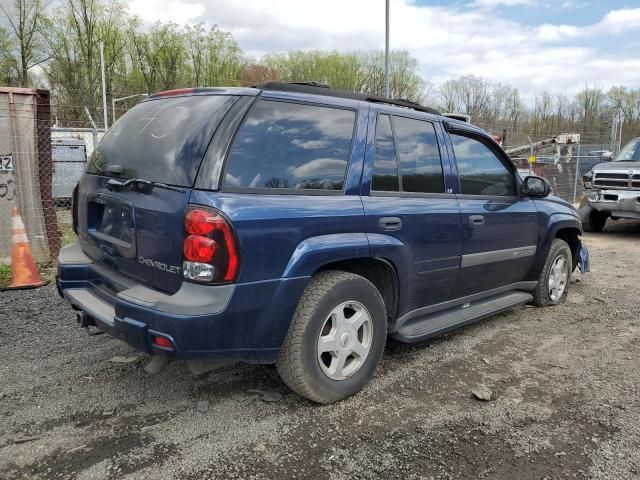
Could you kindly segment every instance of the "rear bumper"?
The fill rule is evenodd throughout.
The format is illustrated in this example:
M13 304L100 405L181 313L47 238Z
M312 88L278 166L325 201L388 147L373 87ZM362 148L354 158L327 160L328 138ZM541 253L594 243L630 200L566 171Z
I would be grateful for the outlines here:
M61 295L78 311L95 323L97 327L137 349L152 354L163 354L182 359L220 359L264 363L273 362L277 356L299 299L308 281L308 277L301 277L222 286L205 286L184 282L179 291L172 295L148 288L114 271L94 262L84 254L78 243L61 250L58 262L57 286ZM155 334L170 338L175 347L172 351L153 345L152 338Z

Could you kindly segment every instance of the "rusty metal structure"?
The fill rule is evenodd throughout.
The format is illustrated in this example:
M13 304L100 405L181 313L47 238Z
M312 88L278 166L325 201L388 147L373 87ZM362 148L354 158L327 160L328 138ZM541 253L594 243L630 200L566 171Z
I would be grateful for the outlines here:
M52 181L53 167L51 153L51 118L50 95L48 90L26 88L0 87L0 264L9 264L11 255L11 212L17 206L22 215L36 262L46 264L56 257L60 246L60 236L55 208L52 197Z

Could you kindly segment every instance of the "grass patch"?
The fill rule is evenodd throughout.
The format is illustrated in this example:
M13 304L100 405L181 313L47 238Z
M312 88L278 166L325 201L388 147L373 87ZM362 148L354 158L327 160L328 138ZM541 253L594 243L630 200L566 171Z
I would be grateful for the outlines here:
M73 230L73 226L68 223L62 223L58 222L58 230L60 234L61 246L66 246L74 243L76 239L76 235Z
M0 288L5 288L10 285L11 279L11 267L10 265L0 264Z

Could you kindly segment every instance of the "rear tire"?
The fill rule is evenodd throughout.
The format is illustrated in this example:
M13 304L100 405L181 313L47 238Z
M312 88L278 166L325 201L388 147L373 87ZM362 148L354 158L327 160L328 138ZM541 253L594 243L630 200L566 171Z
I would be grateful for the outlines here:
M532 293L534 297L531 303L536 306L547 306L559 304L565 302L568 294L572 269L572 254L568 244L563 240L556 238L553 241L544 266L537 283L536 287Z
M343 399L360 391L374 374L383 354L387 330L386 313L383 300L379 292L373 284L361 276L341 271L327 271L316 274L310 281L301 298L276 362L278 373L286 385L301 396L318 403L327 404Z

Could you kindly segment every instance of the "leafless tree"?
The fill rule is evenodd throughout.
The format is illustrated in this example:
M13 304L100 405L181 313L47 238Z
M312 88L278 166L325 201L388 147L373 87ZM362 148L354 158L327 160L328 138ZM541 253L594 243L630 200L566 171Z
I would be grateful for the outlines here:
M34 67L41 64L50 58L45 51L43 43L43 22L47 3L42 0L15 0L9 5L0 4L0 10L11 34L9 38L5 35L5 41L0 43L0 53L6 66L12 69L15 74L16 81L21 87L30 85L29 70Z

